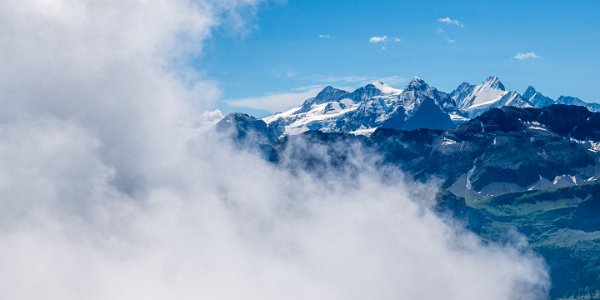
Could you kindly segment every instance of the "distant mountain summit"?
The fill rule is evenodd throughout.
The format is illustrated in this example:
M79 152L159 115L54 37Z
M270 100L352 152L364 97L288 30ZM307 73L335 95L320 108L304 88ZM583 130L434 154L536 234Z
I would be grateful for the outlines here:
M550 105L555 104L555 101L548 97L547 97L536 91L534 87L530 86L529 86L524 93L522 97L534 107L542 107Z
M579 106L583 106L587 108L591 111L598 112L600 111L600 104L596 103L588 103L580 99L575 97L565 96L561 96L556 100L556 104L575 105Z
M505 87L497 76L491 76L479 85L470 85L466 83L461 84L459 87L450 94L459 109L471 117L479 115L488 109L500 107L508 105L518 107L532 107L531 103L524 100L517 92L511 91L506 91Z
M583 106L592 111L600 111L600 104L586 102L574 97L561 97L556 101L538 92L534 87L529 86L522 95L515 91L509 91L497 76L490 76L478 86L464 82L449 94L436 89L419 77L414 77L404 89L398 89L381 82L373 82L350 92L330 86L326 87L314 97L306 100L299 106L263 119L268 126L280 136L297 134L312 130L368 135L378 128L386 128L403 130L426 129L448 129L478 116L490 109L508 106L524 108L531 107L542 107L554 104L562 104Z
M352 92L345 91L328 86L315 97L307 100L299 107L263 119L270 127L274 127L281 134L296 134L311 130L319 130L325 132L346 132L358 134L369 134L378 128L404 129L409 130L421 128L447 129L454 126L453 119L466 119L457 109L455 103L447 94L429 86L424 80L415 77L404 90L394 88L381 82L375 82L359 88Z

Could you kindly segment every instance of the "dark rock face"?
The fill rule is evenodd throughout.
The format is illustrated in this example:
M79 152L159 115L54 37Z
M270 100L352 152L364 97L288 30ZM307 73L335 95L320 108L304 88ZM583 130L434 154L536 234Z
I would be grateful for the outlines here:
M438 90L435 88L430 86L423 80L419 78L414 78L409 84L400 96L400 102L405 106L413 106L418 107L424 103L427 99L432 101L434 105L438 106L444 113L459 113L457 109L455 101L447 94ZM432 103L428 103L429 107ZM421 127L425 129L429 127ZM446 129L451 127L447 127Z
M315 97L316 103L323 103L329 101L337 101L342 99L346 97L349 93L343 90L337 89L333 87L329 86L327 86Z
M414 119L399 113L398 118L391 118L366 139L347 134L335 134L337 139L350 143L360 143L362 147L380 155L383 164L396 165L405 172L420 180L435 178L443 180L443 186L465 196L480 197L535 188L570 185L596 178L599 155L589 141L600 141L600 113L592 113L583 107L560 105L554 105L542 108L525 108L505 107L498 109L491 109L480 116L466 123L447 130L423 129L408 131L394 128L410 129L426 127L443 129L451 122L430 99L425 101L413 113ZM251 136L263 151L273 148L277 143L275 153L283 151L289 139L277 140L278 131L266 126L263 122L244 115L230 115L219 124L233 124L238 127L236 139L241 140ZM333 133L307 133L298 137L307 140L309 144L323 144L326 148L328 139ZM296 154L301 158L301 150Z
M320 104L328 102L337 102L347 97L349 93L343 90L338 89L330 86L326 86L322 91L318 93L316 97L308 99L303 103L301 107L296 113L309 112L313 105Z
M435 104L434 100L430 98L425 98L406 121L403 127L397 129L412 130L423 128L436 129L448 129L454 126L452 121L448 114L443 111L439 106ZM383 127L391 128L394 129L394 127L387 127L384 122Z
M595 140L600 140L600 114L591 112L584 107L571 105L553 105L539 109L528 108L520 109L512 107L504 107L500 110L491 110L480 117L481 120L491 120L494 118L505 118L505 120L499 120L494 123L508 123L513 124L527 122L536 122L546 127L551 131L563 137L571 137L578 140L584 140L588 139Z
M535 96L536 93L537 95L537 92L534 87L530 86L528 86L528 87L523 94L523 98L528 99L529 99Z
M231 113L217 123L216 128L218 132L228 132L232 133L233 139L237 141L245 140L249 142L264 143L273 143L278 138L273 134L273 130L269 128L265 122L249 115L240 113Z
M231 139L236 146L241 149L245 149L259 152L262 156L270 161L275 154L271 146L277 141L278 133L275 128L267 126L265 122L249 115L240 113L233 113L228 115L216 124L216 129L219 134Z
M373 99L371 100L361 102L357 109L347 114L340 117L336 122L336 127L342 132L350 132L358 129L361 127L369 128L375 126L381 126L381 122L379 120L383 114L388 113L390 108L385 104L383 99ZM400 106L396 108L395 114L402 123L404 122L405 114L404 108Z
M549 269L551 278L550 299L597 299L596 291L600 290L600 234L600 181L595 181L584 185L548 190L540 190L506 194L491 198L475 207L461 205L464 199L456 198L456 204L445 204L454 197L444 192L437 198L445 198L437 206L444 208L443 212L450 211L452 215L466 222L468 227L484 239L493 241L507 231L515 229L525 235L531 248L545 259ZM479 226L471 226L471 222Z
M399 107L394 110L394 111L390 113L389 118L383 122L380 127L381 128L385 128L401 130L401 129L405 128L406 120L406 111L403 107Z
M596 132L600 127L594 119L600 117L580 107L552 106L541 109L523 109L508 107L490 110L481 116L455 128L443 132L430 130L410 131L377 130L367 142L384 156L385 161L397 165L417 178L439 177L445 180L444 187L450 187L460 176L467 175L471 190L479 192L491 183L499 182L511 183L525 189L543 178L552 182L557 176L582 174L579 168L594 167L597 163L597 155L580 143L572 142L569 138L574 137L582 140L600 138ZM527 125L532 123L537 125L533 128Z
M365 86L360 88L349 94L346 96L356 102L360 102L374 97L383 95L383 93L372 84L369 84Z

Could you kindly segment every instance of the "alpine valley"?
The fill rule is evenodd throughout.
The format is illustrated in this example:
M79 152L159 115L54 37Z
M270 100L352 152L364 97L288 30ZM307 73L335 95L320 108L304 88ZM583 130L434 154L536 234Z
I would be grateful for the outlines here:
M257 152L271 163L310 171L319 177L323 169L336 168L351 172L360 170L353 167L357 151L375 158L377 166L398 168L414 180L425 182L438 182L440 187L435 208L439 214L451 216L479 235L484 242L501 243L516 231L527 239L529 247L544 258L550 271L551 280L550 295L552 299L600 299L600 104L586 102L574 97L548 98L531 86L522 93L507 90L497 77L491 76L479 85L463 83L450 93L440 91L416 77L403 89L393 88L380 82L372 83L351 92L328 86L296 108L261 119L239 113L229 114L216 125L217 130L231 138L238 147Z

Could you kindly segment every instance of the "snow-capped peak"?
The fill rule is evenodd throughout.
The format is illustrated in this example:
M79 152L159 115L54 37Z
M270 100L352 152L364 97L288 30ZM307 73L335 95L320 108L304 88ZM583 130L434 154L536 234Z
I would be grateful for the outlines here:
M465 88L463 85L460 90L456 90L452 97L456 102L460 109L469 110L480 109L491 106L500 101L508 92L506 91L504 86L496 76L490 76L482 83L476 86L471 86L471 88Z
M349 92L339 89L335 88L331 86L327 86L320 92L319 92L315 98L317 103L321 103L329 101L335 101L343 99L348 93Z
M505 87L504 86L500 81L498 77L491 75L493 76L489 76L482 84L482 86L485 86L490 88L497 89L504 91L505 91Z
M414 90L418 90L424 88L425 88L428 86L426 82L422 79L418 77L415 76L410 82L407 88L407 89Z
M530 86L528 86L528 87L523 94L523 96L524 100L528 101L533 107L540 107L547 106L553 104L554 104L554 100L539 93L534 87Z
M514 91L507 91L497 76L490 76L478 86L462 82L450 95L438 90L418 77L414 77L403 90L392 87L380 81L370 83L351 92L327 86L314 97L306 100L300 107L262 119L279 134L297 134L310 130L334 132L370 133L377 127L407 130L418 128L432 128L437 129L451 127L453 122L459 123L479 115L489 109L505 106L524 107L541 107L557 103L584 106L593 111L600 111L600 104L588 103L576 98L562 97L555 102L529 86L522 96Z
M535 88L531 86L528 86L524 93L523 92L523 97L526 99L528 99L534 96L537 92Z
M374 87L381 91L383 94L388 95L398 95L402 93L402 89L400 89L394 88L386 84L381 81L377 81L372 83L371 83Z

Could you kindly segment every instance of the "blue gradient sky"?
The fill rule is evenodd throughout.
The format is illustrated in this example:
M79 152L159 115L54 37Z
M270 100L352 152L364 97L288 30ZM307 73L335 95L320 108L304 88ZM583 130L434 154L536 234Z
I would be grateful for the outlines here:
M244 111L260 115L292 104L294 94L299 99L320 86L327 84L350 88L384 77L393 86L402 87L414 76L418 76L442 90L449 92L462 82L479 83L491 74L499 76L508 89L522 92L529 84L553 99L563 95L577 96L587 101L600 102L600 90L598 82L600 75L600 1L340 1L290 0L284 3L262 5L248 33L241 36L225 29L215 32L205 49L203 56L195 62L196 66L218 83L223 93L217 106L224 111ZM516 54L533 52L539 57L522 60L516 59ZM250 105L242 104L231 105L234 99L253 97ZM387 42L370 43L370 38L376 36L388 36ZM459 25L440 22L441 17L459 21ZM284 95L280 103L273 104L278 93ZM272 97L261 104L267 94Z

